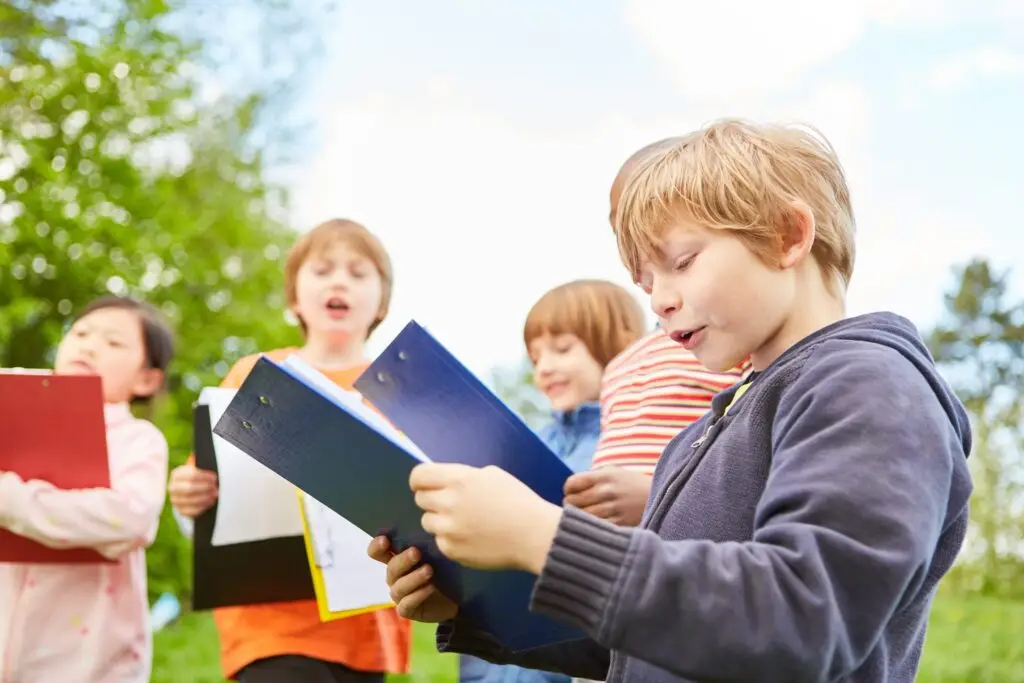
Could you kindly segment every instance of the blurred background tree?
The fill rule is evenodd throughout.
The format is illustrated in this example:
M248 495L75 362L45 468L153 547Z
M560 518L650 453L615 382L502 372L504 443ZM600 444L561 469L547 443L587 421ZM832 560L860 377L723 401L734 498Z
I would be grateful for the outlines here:
M954 269L954 282L945 296L945 318L929 333L928 344L970 414L975 437L971 463L975 486L972 502L969 544L949 581L958 588L999 596L1024 596L1024 399L1024 301L1012 301L1008 293L1010 272L998 272L985 260L975 260Z
M154 417L170 441L172 466L182 463L191 449L191 406L202 386L218 383L233 362L246 353L299 342L296 328L285 319L281 262L295 234L287 223L288 193L271 179L275 170L286 166L303 144L301 120L290 114L298 87L321 49L315 28L330 4L272 0L222 4L167 0L92 1L0 0L0 247L0 366L47 367L69 318L89 300L105 292L139 296L160 307L179 334L178 354L169 379L168 394ZM186 599L190 582L189 549L171 520L168 507L149 557L151 594L170 590ZM231 19L244 5L252 19L231 45Z

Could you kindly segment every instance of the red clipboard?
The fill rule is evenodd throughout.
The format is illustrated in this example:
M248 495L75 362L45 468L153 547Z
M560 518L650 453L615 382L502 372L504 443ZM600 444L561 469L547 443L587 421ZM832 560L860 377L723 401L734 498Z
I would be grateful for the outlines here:
M102 488L111 487L101 380L98 376L58 375L49 372L0 370L0 470L14 472L25 480L37 479L47 481L61 489ZM63 549L50 548L4 529L0 529L0 563L107 563L111 561L94 550L81 548Z

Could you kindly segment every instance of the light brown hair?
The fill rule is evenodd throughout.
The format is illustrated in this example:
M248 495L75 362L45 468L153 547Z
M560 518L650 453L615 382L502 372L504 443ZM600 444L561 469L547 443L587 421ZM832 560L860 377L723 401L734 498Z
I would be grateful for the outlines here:
M289 252L285 265L285 280L286 298L288 306L294 306L297 301L296 285L298 272L309 258L320 256L336 244L343 244L370 261L380 276L382 288L381 307L377 317L369 329L368 337L385 318L389 308L393 286L393 270L390 257L380 240L363 225L349 219L332 219L320 224L302 236L293 246ZM304 335L307 330L305 322L300 317L299 322Z
M545 334L572 334L579 337L595 360L603 367L643 334L645 323L642 310L636 299L624 288L604 280L578 280L558 286L544 294L529 311L524 328L524 342L528 349L534 339Z
M643 157L628 176L613 225L623 262L636 278L642 260L656 253L662 231L681 215L707 228L730 230L769 266L780 253L781 235L794 218L793 203L804 202L814 214L816 233L811 253L838 294L845 291L852 276L855 257L855 223L846 177L834 149L824 136L813 127L757 124L728 118L717 121Z

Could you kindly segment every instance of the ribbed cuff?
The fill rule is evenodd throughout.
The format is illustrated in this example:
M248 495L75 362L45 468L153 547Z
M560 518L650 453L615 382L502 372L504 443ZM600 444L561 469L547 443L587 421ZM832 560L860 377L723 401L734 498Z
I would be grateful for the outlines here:
M439 623L436 632L436 647L439 653L455 653L469 655L495 663L500 663L505 659L507 652L500 642L489 633L474 626L464 619L457 619Z
M597 635L612 599L613 587L626 561L633 534L632 529L614 525L571 506L566 506L544 569L536 582L531 600L531 610L557 620L578 626L593 636Z

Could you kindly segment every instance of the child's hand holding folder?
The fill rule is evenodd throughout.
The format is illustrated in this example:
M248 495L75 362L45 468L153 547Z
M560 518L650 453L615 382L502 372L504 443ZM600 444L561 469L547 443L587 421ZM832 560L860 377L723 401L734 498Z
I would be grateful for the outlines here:
M432 583L433 575L432 566L425 564L417 567L421 560L420 550L412 547L399 554L394 553L387 537L382 536L372 539L368 549L368 554L372 559L387 565L386 579L390 594L400 616L404 618L427 623L437 623L454 619L458 612L458 605L440 593Z
M415 495L415 502L423 511L422 528L435 536L438 548L445 556L467 567L483 569L517 569L539 575L543 568L561 518L562 509L541 498L525 484L504 470L493 466L478 468L460 464L429 463L416 466L410 475L410 485Z

